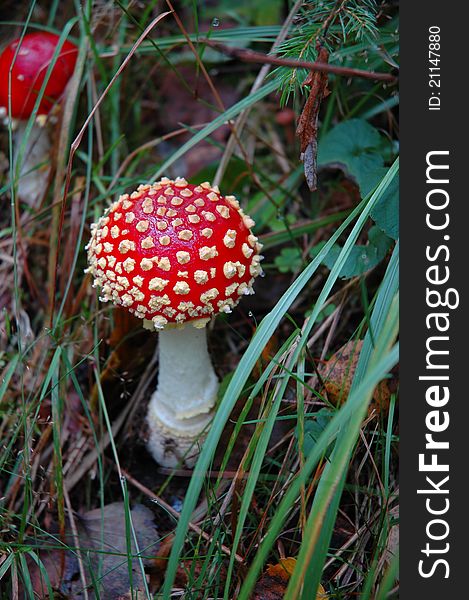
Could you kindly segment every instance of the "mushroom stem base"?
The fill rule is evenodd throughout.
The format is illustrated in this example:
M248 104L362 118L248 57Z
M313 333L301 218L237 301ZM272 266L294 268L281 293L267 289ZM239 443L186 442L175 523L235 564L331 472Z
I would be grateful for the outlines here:
M206 338L206 329L198 329L190 326L183 329L175 329L159 332L159 376L158 385L150 400L147 418L149 429L148 449L158 463L167 467L173 467L179 464L192 467L197 459L198 447L206 429L212 418L218 390L218 381L209 357Z

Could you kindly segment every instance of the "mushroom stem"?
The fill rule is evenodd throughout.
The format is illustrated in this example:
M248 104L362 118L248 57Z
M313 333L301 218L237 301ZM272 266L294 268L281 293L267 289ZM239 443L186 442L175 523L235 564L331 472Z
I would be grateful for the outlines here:
M17 185L17 196L32 208L37 208L45 193L48 183L50 168L50 160L51 144L47 128L38 124L34 123L25 144L23 142L27 127L27 121L17 121L13 139L14 147L14 161L16 173L18 178Z
M212 417L212 410L216 402L218 387L218 381L207 348L206 327L199 329L191 326L187 326L182 329L170 329L159 332L159 378L157 388L150 400L147 418L149 429L148 449L159 464L166 467L173 467L181 463L191 468L196 461L198 452L195 443L202 435Z

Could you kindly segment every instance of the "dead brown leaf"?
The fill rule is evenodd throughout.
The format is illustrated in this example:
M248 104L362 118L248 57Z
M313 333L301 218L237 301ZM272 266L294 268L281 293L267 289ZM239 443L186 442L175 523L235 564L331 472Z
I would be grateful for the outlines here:
M169 535L162 541L157 554L153 562L151 573L151 578L152 588L156 590L160 589L163 584L168 562L174 539L174 535ZM186 588L189 580L188 574L192 573L191 579L197 579L201 572L204 565L204 561L195 559L194 561L189 560L181 562L178 567L173 587L181 590ZM197 590L191 589L191 596L194 600L198 599ZM226 573L225 567L221 566L220 577L224 580ZM200 591L200 598L205 598L204 591Z
M169 556L171 551L174 539L174 535L168 535L162 540L152 564L151 573L151 578L152 588L158 589L162 586L168 563Z
M329 401L336 406L340 406L347 399L349 394L363 344L362 340L356 341L352 340L343 345L330 359L318 367L318 372L321 378ZM388 380L384 380L379 383L375 390L368 410L369 414L374 410L385 413L388 412L391 393L390 386Z
M323 98L328 95L327 85L328 79L327 73L316 71L309 74L303 85L310 87L310 93L299 119L296 132L300 142L300 147L301 153L300 158L304 164L304 168L305 176L309 189L314 192L317 188L317 144L318 122L319 112ZM329 53L325 48L321 47L318 53L318 61L324 63L328 63Z
M279 563L274 565L269 565L265 572L256 584L252 600L283 600L288 584L290 578L296 565L296 559L291 557L279 559ZM323 585L319 585L316 600L328 600L329 597L322 586Z

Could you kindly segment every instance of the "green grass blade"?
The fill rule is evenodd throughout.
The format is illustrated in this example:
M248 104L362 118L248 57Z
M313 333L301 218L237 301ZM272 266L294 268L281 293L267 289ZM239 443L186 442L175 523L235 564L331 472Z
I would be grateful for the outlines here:
M270 82L254 93L248 96L233 106L217 117L209 124L193 136L189 141L184 144L165 161L151 178L152 181L165 174L168 168L189 150L228 121L232 119L244 110L262 99L272 92L276 91L277 87L276 82Z
M356 388L363 377L372 353L374 336L381 334L382 330L387 324L389 317L389 313L393 299L397 293L398 283L399 247L397 243L386 271L385 276L378 292L376 301L370 321L370 328L366 335L352 384L351 392ZM337 487L335 497L327 511L315 554L311 561L311 565L308 574L308 585L305 589L305 593L317 588L320 580L329 542L331 538L344 483L343 479ZM328 483L325 478L319 482L318 491ZM341 443L342 432L337 443Z
M352 387L358 384L366 367L373 349L373 340L375 336L385 324L393 299L399 287L399 242L397 242L394 249L378 294L370 321L370 326L365 337L362 349L360 355Z
M16 369L19 360L19 356L17 353L10 362L7 368L4 376L1 383L0 388L0 405L1 403L5 392L8 388L9 383Z
M302 585L308 569L314 570L314 574L311 578L311 586L304 594L314 594L317 589L326 555L330 537L345 477L346 472L354 446L358 438L361 425L366 413L374 388L370 388L365 394L356 397L352 393L347 402L354 406L354 413L350 420L341 431L336 443L331 461L326 466L316 493L305 531L304 539L298 557L297 564L287 589L285 600L294 600L299 597ZM376 347L368 363L368 367L385 355L397 335L398 327L398 305L396 297L385 325L381 331ZM323 525L330 507L330 517L327 521L328 529ZM327 543L320 544L321 532L323 536L323 542L327 539Z
M44 564L34 550L29 550L28 554L36 565L41 575L45 582L50 600L54 600L54 593L47 570Z
M19 552L16 556L17 556L18 569L19 573L24 585L24 590L25 596L29 598L30 600L34 600L35 596L28 565L25 556L23 552Z
M390 598L389 594L395 584L399 571L399 557L397 554L393 559L383 578L376 596L376 600L389 600ZM393 597L398 599L398 594Z
M339 237L351 222L358 216L357 222L347 240L313 310L310 320L310 327L312 327L350 252L371 210L389 185L397 171L398 165L397 160L371 197L362 201L323 247L320 252L280 299L274 309L263 319L239 365L227 389L215 416L197 463L188 489L176 532L172 550L169 560L163 591L164 597L169 597L192 512L197 502L203 483L204 478L225 425L250 373L265 345L293 301L309 280ZM305 339L309 332L305 331Z
M14 554L10 553L0 566L0 580L4 577L7 572L11 567L14 560Z
M249 472L248 479L243 494L242 502L238 518L237 527L232 546L232 551L226 581L224 598L228 600L232 572L234 567L235 554L242 536L243 528L247 518L251 502L259 476L269 441L271 437L276 418L290 378L285 375L282 380L279 380L275 390L274 397L270 409L267 407L268 415L267 420L263 423L258 425L261 429L261 433L256 444L254 456ZM285 367L286 371L291 370L296 361L294 350L295 344L292 345Z
M394 416L396 401L396 396L394 393L390 399L389 411L387 425L385 443L384 460L383 479L385 502L388 503L389 499L389 481L390 477L391 455L392 432L394 423Z
M97 387L99 401L104 417L116 466L120 476L120 480L126 514L126 528L127 558L130 570L132 566L132 550L130 536L131 534L135 547L137 561L141 572L145 595L148 600L151 600L151 598L145 573L145 569L142 558L134 526L130 512L127 487L125 479L121 474L120 462L112 430L111 424L104 397L98 372L95 368L95 379Z
M306 461L304 467L291 485L278 507L274 518L271 522L265 537L261 544L238 596L238 600L248 600L264 563L267 559L271 548L280 532L283 524L297 498L302 485L304 485L310 476L312 471L320 460L337 433L356 413L357 405L370 395L375 386L396 363L398 359L398 346L396 345L369 371L356 391L331 420L321 435Z

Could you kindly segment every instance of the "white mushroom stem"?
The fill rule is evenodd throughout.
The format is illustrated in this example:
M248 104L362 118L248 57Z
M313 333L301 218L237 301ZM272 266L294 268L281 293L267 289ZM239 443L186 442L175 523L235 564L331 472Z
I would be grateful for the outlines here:
M24 148L22 147L27 125L27 121L17 121L15 130L13 135L14 153L14 161L15 171L18 175L17 190L17 196L32 208L36 208L41 201L46 191L48 183L50 168L50 160L51 144L47 128L35 122L30 132ZM17 164L20 159L22 164Z
M181 329L168 329L159 333L159 376L157 388L150 400L147 418L149 429L148 449L159 464L168 468L181 464L192 467L197 459L198 446L208 425L212 418L219 384L211 362L207 347L206 328L199 329L189 325Z

